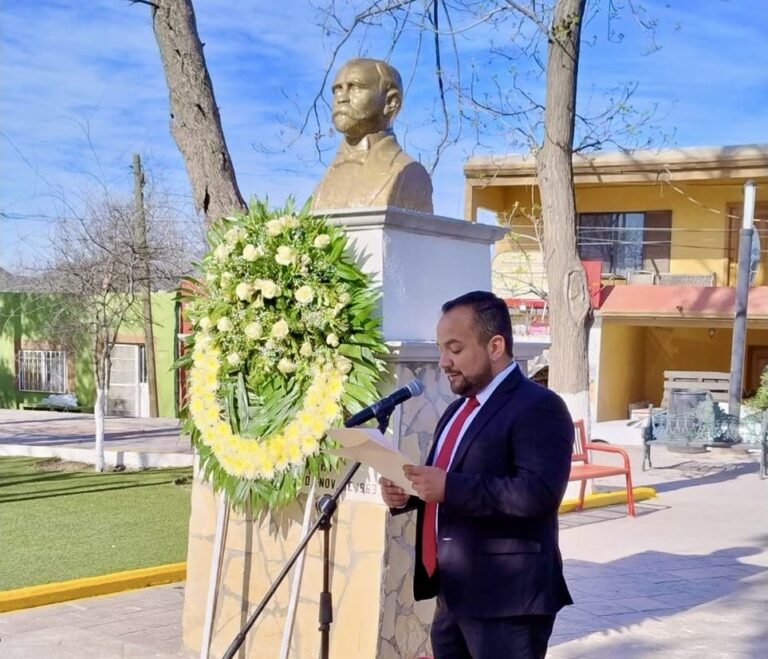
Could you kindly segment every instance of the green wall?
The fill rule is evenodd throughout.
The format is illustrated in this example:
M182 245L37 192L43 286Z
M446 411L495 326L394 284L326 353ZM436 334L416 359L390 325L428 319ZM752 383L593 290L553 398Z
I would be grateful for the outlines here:
M156 370L158 394L158 410L161 417L177 417L175 396L176 386L176 380L174 371L171 367L175 360L176 312L175 293L157 292L152 295L152 313L155 347ZM138 321L126 323L121 330L122 335L143 335L143 325Z
M2 293L0 297L0 406L4 408L16 408L16 396L14 378L15 371L14 366L14 338L20 331L20 319L15 312L18 302L18 294L10 293Z
M45 393L15 391L15 346L23 341L51 341L55 339L50 330L54 310L62 307L62 297L27 293L0 293L0 408L17 408L24 404L33 404L50 395ZM153 293L152 299L158 390L159 416L170 417L177 416L176 395L176 375L171 366L174 360L176 336L175 317L175 294L163 292ZM95 398L95 383L90 340L84 340L75 352L75 392L81 405L92 406ZM137 342L143 343L143 328L140 321L126 323L121 329L121 335L136 338Z

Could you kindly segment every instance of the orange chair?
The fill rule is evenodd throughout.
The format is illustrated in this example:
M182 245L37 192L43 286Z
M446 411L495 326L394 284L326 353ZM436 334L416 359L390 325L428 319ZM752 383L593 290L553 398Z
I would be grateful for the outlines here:
M635 511L630 462L629 457L626 451L617 447L606 444L587 441L585 427L583 420L579 420L574 423L575 433L574 450L569 481L581 481L578 510L583 510L584 500L587 481L597 478L619 475L625 475L626 479L628 515L636 517ZM613 465L600 465L590 462L590 451L619 454L623 457L623 466Z

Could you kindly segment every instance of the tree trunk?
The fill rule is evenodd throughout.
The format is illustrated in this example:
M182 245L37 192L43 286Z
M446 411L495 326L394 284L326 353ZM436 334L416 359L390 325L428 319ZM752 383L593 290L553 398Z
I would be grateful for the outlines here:
M156 0L153 12L153 25L163 64L170 93L171 131L184 158L197 210L204 213L208 223L246 207L238 187L233 167L224 136L212 84L205 61L202 44L199 38L191 0Z
M589 387L588 336L592 321L592 310L585 271L578 256L575 237L577 229L572 160L580 36L585 0L558 0L549 37L544 142L537 156L538 185L541 196L543 220L543 247L549 291L549 306L552 346L550 350L549 385L564 398L575 420L581 418L589 423Z

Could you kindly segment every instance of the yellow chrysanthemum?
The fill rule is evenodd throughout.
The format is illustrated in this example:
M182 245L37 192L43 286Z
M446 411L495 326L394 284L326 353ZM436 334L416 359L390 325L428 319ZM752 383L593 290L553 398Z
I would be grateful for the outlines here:
M211 449L224 470L235 477L254 479L258 478L271 479L279 472L293 466L302 466L306 457L316 452L328 427L339 415L344 378L339 371L326 365L315 369L313 380L308 388L301 409L280 433L258 439L244 438L233 433L228 423L222 419L221 407L216 394L219 388L218 376L221 354L205 337L197 343L193 356L193 365L190 375L190 396L189 411L200 433L201 439Z

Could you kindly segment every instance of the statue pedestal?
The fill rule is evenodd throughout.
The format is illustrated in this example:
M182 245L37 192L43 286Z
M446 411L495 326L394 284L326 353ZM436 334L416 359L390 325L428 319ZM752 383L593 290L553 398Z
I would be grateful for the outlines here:
M382 315L384 335L388 340L433 342L436 324L442 303L461 294L474 290L491 290L491 263L490 246L506 234L506 229L390 207L340 210L329 216L332 224L343 225L359 255L365 270L373 274L382 288Z
M344 210L331 215L331 222L344 226L366 269L373 274L383 291L382 312L384 335L392 351L388 359L390 382L381 388L386 391L415 377L425 384L425 394L406 402L393 413L390 429L402 450L417 463L424 461L437 420L453 396L438 367L438 352L434 342L434 328L444 301L471 290L491 290L490 246L504 234L502 229L393 208ZM415 531L415 515L390 516L381 500L375 472L363 465L341 499L331 532L333 616L330 656L395 659L417 656L428 651L428 629L432 618L434 602L413 602L412 589ZM300 541L304 498L279 519L269 516L261 520L231 513L226 529L210 656L221 657ZM198 652L202 637L216 523L216 499L209 485L196 478L193 486L183 626L185 646ZM318 602L322 584L322 532L318 532L308 546L289 657L316 659L319 653ZM248 635L242 657L279 658L294 569ZM333 491L342 474L329 474L318 483L316 495Z

